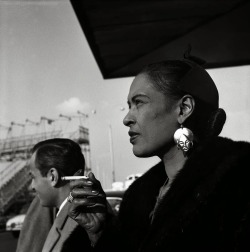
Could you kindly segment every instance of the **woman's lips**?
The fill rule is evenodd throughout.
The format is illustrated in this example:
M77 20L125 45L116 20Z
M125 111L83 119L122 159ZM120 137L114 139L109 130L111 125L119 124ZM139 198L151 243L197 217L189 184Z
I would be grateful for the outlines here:
M135 132L129 131L129 133L128 133L130 137L130 143L133 144L138 136L139 136L139 133Z

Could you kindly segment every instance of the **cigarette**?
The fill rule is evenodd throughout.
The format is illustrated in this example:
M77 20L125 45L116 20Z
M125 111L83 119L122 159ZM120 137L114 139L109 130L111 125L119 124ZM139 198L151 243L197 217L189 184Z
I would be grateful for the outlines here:
M84 179L88 179L88 177L86 176L64 176L66 177L61 177L62 180L75 180Z

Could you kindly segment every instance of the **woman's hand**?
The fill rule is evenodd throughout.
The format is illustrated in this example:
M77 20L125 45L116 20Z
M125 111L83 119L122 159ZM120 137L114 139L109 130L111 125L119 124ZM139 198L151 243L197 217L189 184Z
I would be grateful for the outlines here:
M103 231L106 220L107 212L107 207L106 196L103 190L99 181L97 180L92 172L90 172L87 179L74 180L70 182L71 195L73 198L69 211L69 216L76 221L85 229L88 234L92 244L95 244L101 235L102 231Z

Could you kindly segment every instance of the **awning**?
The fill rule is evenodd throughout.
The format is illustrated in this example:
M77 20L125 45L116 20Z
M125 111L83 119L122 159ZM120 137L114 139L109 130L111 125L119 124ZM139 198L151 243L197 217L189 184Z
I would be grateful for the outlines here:
M205 68L212 68L243 65L250 64L250 1L242 0L169 0L160 1L148 0L134 1L104 0L100 1L92 0L71 0L71 3L98 65L104 78L113 78L133 76L146 64L167 59L176 58L182 58L185 50L191 45L193 55L205 59L207 63Z

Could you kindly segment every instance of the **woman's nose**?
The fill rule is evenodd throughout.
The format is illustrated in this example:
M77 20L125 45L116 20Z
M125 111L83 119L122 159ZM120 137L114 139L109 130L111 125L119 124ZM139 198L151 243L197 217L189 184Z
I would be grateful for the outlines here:
M134 119L131 115L130 110L125 117L124 116L123 123L124 125L129 127L130 126L133 124L134 124L135 120Z

